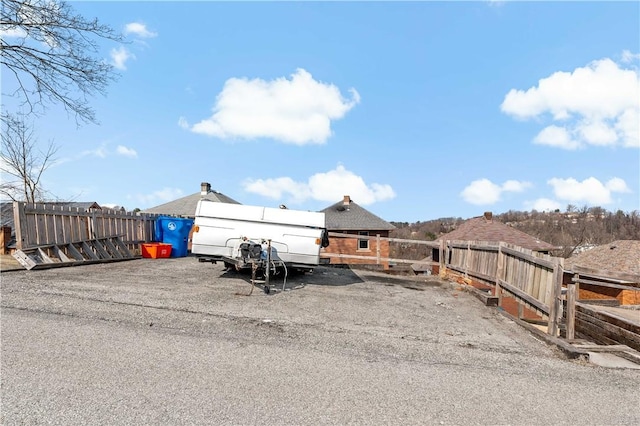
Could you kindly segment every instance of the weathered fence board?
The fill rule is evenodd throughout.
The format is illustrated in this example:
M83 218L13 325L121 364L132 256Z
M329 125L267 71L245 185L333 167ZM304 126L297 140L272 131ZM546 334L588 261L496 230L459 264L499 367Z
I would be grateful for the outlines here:
M577 302L576 307L575 323L576 331L575 329L576 336L585 337L597 343L606 344L623 344L640 352L640 326L631 323L606 312L601 312L594 308Z
M73 242L119 236L126 245L136 245L143 242L152 241L154 233L156 215L142 214L121 211L93 209L87 210L79 208L50 204L33 204L14 202L14 220L16 236L16 244L18 249L26 249L32 247L47 245L58 245Z

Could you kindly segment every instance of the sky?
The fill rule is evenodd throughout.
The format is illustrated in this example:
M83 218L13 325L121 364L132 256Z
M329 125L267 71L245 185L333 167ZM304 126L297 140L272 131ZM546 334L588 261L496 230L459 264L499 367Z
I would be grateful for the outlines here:
M52 141L61 148L43 178L43 186L59 198L144 209L199 192L201 181L243 204L318 211L350 196L354 202L387 221L414 222L447 217L470 217L513 210L565 211L568 206L599 206L611 211L640 210L640 2L539 2L481 1L459 2L230 2L88 1L70 3L78 13L106 24L123 34L126 43L102 42L98 53L120 73L105 95L89 99L100 123L77 126L74 118L54 104L33 121L40 145ZM3 91L3 109L10 110L17 102ZM3 85L10 86L10 74L3 72Z

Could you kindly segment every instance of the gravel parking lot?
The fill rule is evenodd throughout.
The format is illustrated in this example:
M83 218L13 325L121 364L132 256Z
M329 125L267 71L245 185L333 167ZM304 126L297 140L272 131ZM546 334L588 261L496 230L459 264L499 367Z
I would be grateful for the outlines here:
M266 294L256 287L249 297L251 278L190 257L174 259L147 259L35 271L4 272L1 276L1 356L2 424L276 424L462 424L467 425L524 424L640 424L639 370L607 369L564 358L561 353L469 294L433 277L399 277L373 272L321 267L310 274L287 277L286 290Z

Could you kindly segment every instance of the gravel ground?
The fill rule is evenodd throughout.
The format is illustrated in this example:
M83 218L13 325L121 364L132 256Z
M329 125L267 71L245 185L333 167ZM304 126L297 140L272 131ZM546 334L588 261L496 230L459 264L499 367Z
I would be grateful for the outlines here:
M149 259L57 269L2 273L1 277L1 424L234 424L402 424L527 425L531 424L640 425L640 374L637 370L607 369L568 359L493 309L484 306L471 295L433 277L398 277L371 272L319 267L311 274L289 276L285 290L265 294L257 286L249 297L249 276L224 271L221 265L203 264L191 257L176 259ZM273 282L281 288L282 278Z

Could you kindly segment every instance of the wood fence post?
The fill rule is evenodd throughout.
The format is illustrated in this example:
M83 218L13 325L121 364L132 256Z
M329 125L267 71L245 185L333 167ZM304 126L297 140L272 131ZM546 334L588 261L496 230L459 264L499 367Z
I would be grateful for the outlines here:
M147 232L146 232L148 220L147 214L143 214L141 220L138 221L138 225L137 230L138 230L137 239L139 241L146 242L144 243L149 242L153 240L153 238L147 240Z
M502 250L504 243L500 242L498 247L497 258L496 277L495 294L498 298L498 306L502 306L502 290L500 282L504 279L505 261L505 256Z
M88 228L88 234L90 239L93 239L99 237L96 233L96 216L95 211L92 211L90 217L89 215L87 224Z
M14 201L13 203L14 223L16 239L16 248L21 250L26 247L24 245L25 238L28 236L27 223L25 211L25 203Z
M380 234L376 234L376 264L379 265L380 265L381 261L381 257L380 240Z
M446 265L445 258L445 242L444 240L440 240L439 249L439 276L444 278L445 274Z
M470 241L467 241L467 247L465 259L464 268L465 278L468 278L469 260L471 256Z
M562 307L560 298L561 298L563 274L563 259L558 258L553 270L553 294L549 309L549 315L548 334L557 337L559 320L562 314Z
M567 297L566 329L566 339L575 339L575 326L576 304L576 288L578 284L577 281L579 279L579 275L575 274L571 283L568 284Z

